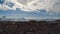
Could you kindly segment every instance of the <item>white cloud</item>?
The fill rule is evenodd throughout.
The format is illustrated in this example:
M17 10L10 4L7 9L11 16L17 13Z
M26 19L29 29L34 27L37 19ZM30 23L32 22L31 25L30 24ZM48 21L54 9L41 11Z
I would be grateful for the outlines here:
M8 6L3 4L4 5L0 5L0 10L5 10L10 9Z
M46 9L47 12L53 11L53 12L60 12L60 0L27 0L25 1L25 0L6 0L3 6L0 5L0 10L2 8L2 9L13 9L13 10L16 10L16 8L20 8L21 10L23 10L23 11L27 11L28 13L29 11L37 11L41 9ZM6 3L11 2L11 3L14 3L14 6L11 8L9 6L5 5ZM28 2L25 2L28 1ZM31 1L29 2L29 1Z
M59 12L60 12L60 0L45 0L46 5L45 3L46 10L50 12L50 11Z

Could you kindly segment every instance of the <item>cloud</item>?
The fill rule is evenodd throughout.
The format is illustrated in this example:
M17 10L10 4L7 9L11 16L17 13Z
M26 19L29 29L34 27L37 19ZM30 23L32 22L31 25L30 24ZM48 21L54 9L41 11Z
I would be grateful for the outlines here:
M8 6L3 4L4 5L0 5L0 10L5 10L10 9Z
M45 9L46 10L46 12L60 12L60 0L26 0L26 1L25 0L5 0L4 4L3 5L0 5L0 10L2 8L2 9L7 9L8 10L8 9L13 9L13 10L16 10L16 8L22 9L20 9L27 12L31 12L31 11L38 11L38 10ZM13 5L11 8L9 5ZM13 3L13 4L9 4L9 1L10 3ZM8 4L7 3L8 3ZM7 5L6 4L7 4ZM14 4L14 5L13 4Z
M45 6L47 11L51 12L52 11L56 12L60 12L60 0L45 0L46 5ZM47 2L47 3L46 4L46 2Z

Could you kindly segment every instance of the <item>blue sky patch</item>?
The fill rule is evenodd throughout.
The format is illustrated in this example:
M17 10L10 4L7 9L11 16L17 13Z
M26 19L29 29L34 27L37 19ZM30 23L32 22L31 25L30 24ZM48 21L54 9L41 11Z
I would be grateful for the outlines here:
M3 4L4 2L4 0L0 0L0 4Z
M14 3L9 2L5 4L12 8L14 5Z

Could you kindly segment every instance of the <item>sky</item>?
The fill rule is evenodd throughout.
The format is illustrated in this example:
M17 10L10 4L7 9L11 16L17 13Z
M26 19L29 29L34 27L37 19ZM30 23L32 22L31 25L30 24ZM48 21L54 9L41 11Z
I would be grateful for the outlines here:
M17 17L24 17L22 18L27 17L32 17L30 18L34 17L32 18L38 17L36 18L43 17L60 17L60 0L0 0L0 15L3 15L9 17L14 17L12 18Z

